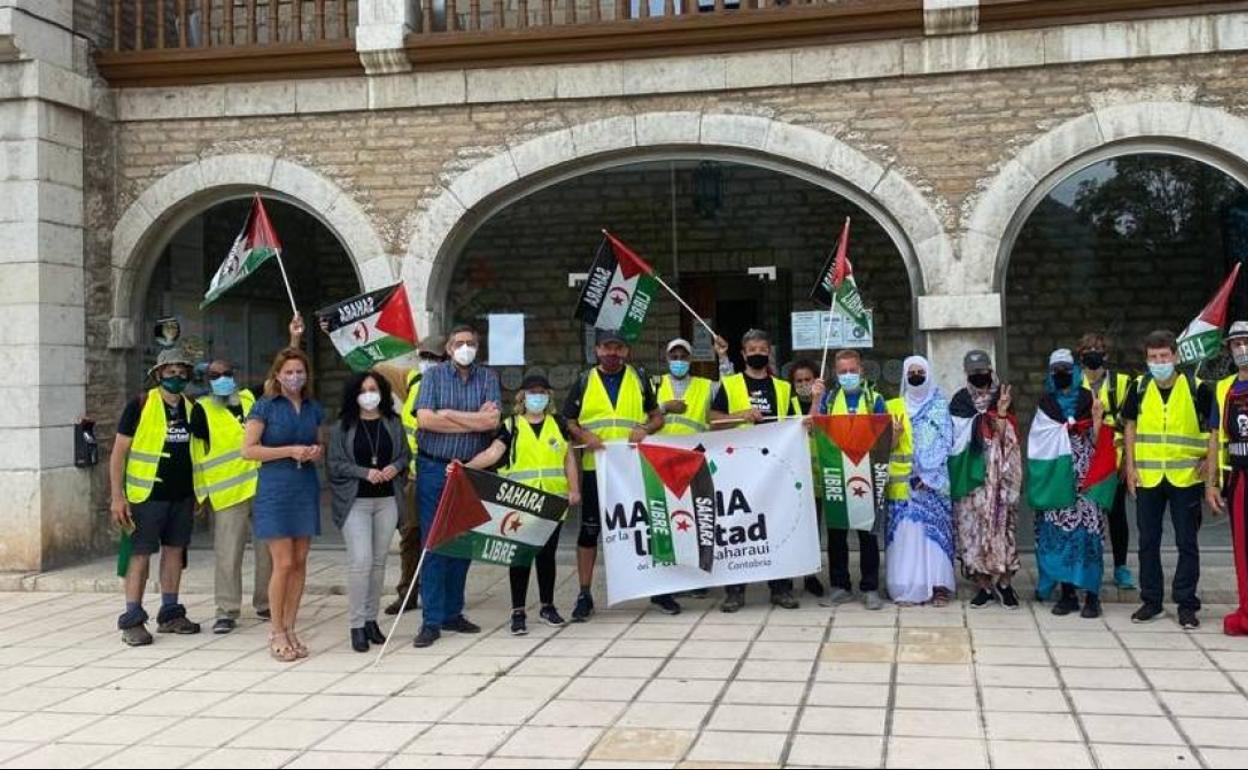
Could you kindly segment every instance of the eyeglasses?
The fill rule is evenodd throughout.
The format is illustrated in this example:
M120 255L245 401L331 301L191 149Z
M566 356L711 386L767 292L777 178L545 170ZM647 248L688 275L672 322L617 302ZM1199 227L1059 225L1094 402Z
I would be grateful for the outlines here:
M234 377L234 370L227 370L220 372L215 372L209 371L206 377L210 380L216 380L225 377Z

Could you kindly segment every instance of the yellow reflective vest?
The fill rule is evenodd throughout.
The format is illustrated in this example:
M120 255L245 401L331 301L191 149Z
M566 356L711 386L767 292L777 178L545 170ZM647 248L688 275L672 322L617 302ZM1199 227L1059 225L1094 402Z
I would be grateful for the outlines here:
M712 382L708 379L692 375L682 399L687 407L683 414L664 413L664 425L659 435L686 435L709 430L708 413L711 398ZM660 404L676 399L671 374L662 376L659 386L657 398Z
M627 364L616 402L613 406L597 368L592 369L588 374L577 421L581 428L594 434L604 441L626 440L633 428L645 424L647 417L644 406L642 379L633 366ZM593 452L584 451L582 461L582 469L592 471L596 468Z
M538 433L526 417L518 416L508 417L507 422L512 437L508 465L498 472L511 479L553 494L567 496L569 486L565 466L569 446L553 416L547 414Z
M1113 430L1118 463L1121 467L1124 451L1124 436L1119 414L1127 396L1133 378L1126 374L1109 371L1103 378L1093 393L1102 403L1105 409L1103 424ZM1093 388L1085 373L1082 387L1093 392ZM1111 379L1114 383L1112 390L1109 386Z
M152 388L147 394L126 460L125 471L125 490L127 500L134 505L148 500L158 479L157 473L160 460L168 455L164 450L167 428L164 405L159 388ZM186 396L181 396L189 420L193 404Z
M421 379L420 370L414 369L407 374L407 396L404 402L401 418L410 451L411 459L409 467L410 478L415 479L416 469L418 421L414 413L414 409L419 395Z
M1230 457L1225 432L1220 428L1225 424L1226 416L1226 401L1231 388L1237 379L1238 374L1232 374L1219 381L1216 388L1216 406L1219 416L1219 427L1217 433L1219 452L1219 469L1224 474L1230 472Z
M737 413L753 409L744 373L736 373L722 379L721 384L725 391L728 403L728 413ZM775 389L776 397L777 416L782 418L802 413L798 399L792 395L792 385L787 381L772 376L771 380ZM751 423L742 423L738 428L751 428Z
M1166 480L1176 487L1189 487L1202 483L1197 469L1207 450L1208 433L1202 430L1196 413L1195 396L1189 380L1199 386L1199 382L1180 373L1167 400L1163 402L1156 382L1151 378L1144 378L1137 387L1140 397L1140 408L1136 426L1134 457L1142 488L1154 488Z
M886 492L887 499L891 501L901 501L908 500L910 496L910 478L913 465L914 439L911 422L905 404L904 398L898 397L885 402L888 413L894 417L901 417L902 433L890 455L889 468L889 480Z
M243 459L241 453L245 429L237 417L214 397L209 396L199 399L198 404L203 410L209 427L209 442L191 436L191 454L194 471L194 485L197 499L201 504L206 499L210 499L215 512L246 502L255 495L260 463ZM244 389L238 393L244 421L250 412L256 400L251 391Z

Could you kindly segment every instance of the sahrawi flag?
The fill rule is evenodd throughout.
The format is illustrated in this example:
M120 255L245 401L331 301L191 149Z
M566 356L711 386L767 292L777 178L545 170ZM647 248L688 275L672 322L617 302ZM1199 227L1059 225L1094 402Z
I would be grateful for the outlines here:
M856 415L814 416L814 431L816 482L823 509L826 526L833 529L873 530L884 505L889 473L889 456L892 446L892 417L888 415Z
M386 288L364 293L317 311L318 316L338 351L350 368L355 371L367 371L377 363L392 359L414 350L418 342L405 288L401 283Z
M1225 324L1230 296L1234 286L1241 266L1237 263L1218 291L1201 312L1178 337L1179 360L1181 364L1202 362L1218 355L1221 351L1223 328Z
M839 308L841 312L860 328L866 330L871 330L871 321L869 313L858 290L847 254L850 223L850 219L846 218L835 252L829 258L823 269L819 280L811 291L811 299L823 306Z
M1071 507L1076 503L1076 492L1086 492L1097 504L1107 508L1112 505L1117 483L1116 458L1112 428L1103 425L1094 448L1089 471L1078 488L1069 429L1070 423L1064 420L1055 404L1045 401L1037 410L1029 432L1027 448L1028 492L1028 504L1035 510L1052 510ZM1086 430L1090 420L1078 425L1079 430Z
M987 476L983 442L975 433L981 423L973 400L964 388L957 393L951 402L949 409L954 429L953 444L948 461L951 498L956 501L966 497L985 483Z
M228 254L211 281L200 307L205 307L218 298L226 291L256 271L266 260L279 254L281 245L260 197L257 193L243 228L236 238Z
M704 453L675 447L643 443L637 447L641 466L649 528L650 552L654 564L694 566L708 573L713 570L715 538L715 492L710 469Z
M604 239L599 246L573 316L598 329L617 331L627 341L637 340L658 286L652 267L629 247L604 230Z
M451 467L425 547L443 555L510 566L528 566L548 541L568 510L567 499L492 473L468 468L456 462Z

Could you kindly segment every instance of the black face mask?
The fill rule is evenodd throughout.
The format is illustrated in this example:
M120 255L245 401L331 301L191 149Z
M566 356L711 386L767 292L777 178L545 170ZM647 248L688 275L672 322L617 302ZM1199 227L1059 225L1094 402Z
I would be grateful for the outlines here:
M984 372L982 373L976 373L968 376L968 382L977 388L988 388L992 383L992 374L988 372Z
M1051 375L1056 388L1063 390L1069 388L1073 383L1073 373L1069 371L1055 371Z
M745 361L750 368L757 370L766 369L770 359L769 356L761 354L756 354L754 355L746 356Z
M923 385L926 381L926 375L912 374L907 377L907 382L913 387L918 387Z
M1101 369L1105 363L1105 353L1098 351L1088 351L1081 356L1081 361L1084 367L1088 369L1097 370Z

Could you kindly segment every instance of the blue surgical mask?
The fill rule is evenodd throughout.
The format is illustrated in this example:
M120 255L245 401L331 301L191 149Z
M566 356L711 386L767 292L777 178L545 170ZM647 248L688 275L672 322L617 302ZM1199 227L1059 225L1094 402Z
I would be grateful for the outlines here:
M227 397L233 394L236 389L236 382L233 377L223 376L210 381L212 393L216 396L223 397Z
M838 382L841 388L848 392L857 392L861 385L861 375L857 373L852 372L837 375Z
M1175 372L1175 364L1171 363L1159 364L1149 363L1148 366L1150 374L1154 380L1161 381L1167 381L1173 377Z
M525 407L527 412L535 414L544 413L548 406L550 398L549 394L543 393L525 393Z
M689 360L671 360L669 363L669 370L672 375L679 379L686 377L690 370L691 365Z

